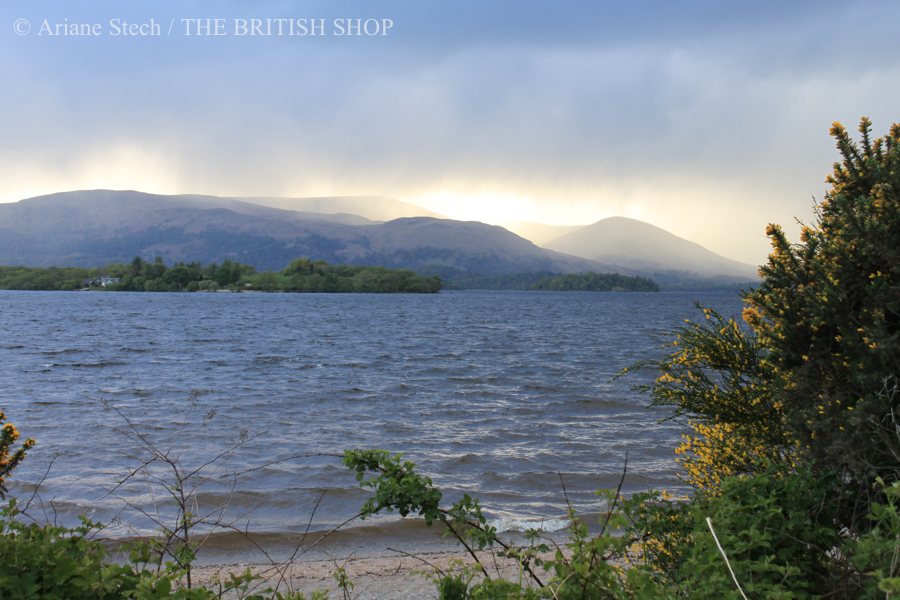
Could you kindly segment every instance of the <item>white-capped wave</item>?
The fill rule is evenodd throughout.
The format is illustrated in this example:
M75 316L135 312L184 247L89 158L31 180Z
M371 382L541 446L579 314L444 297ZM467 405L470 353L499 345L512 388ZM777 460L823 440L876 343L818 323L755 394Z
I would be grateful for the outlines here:
M553 532L562 530L570 525L570 521L564 518L554 519L541 519L503 518L500 518L489 521L489 524L497 529L498 532L504 532L513 531L524 532L530 530L537 530L545 532Z

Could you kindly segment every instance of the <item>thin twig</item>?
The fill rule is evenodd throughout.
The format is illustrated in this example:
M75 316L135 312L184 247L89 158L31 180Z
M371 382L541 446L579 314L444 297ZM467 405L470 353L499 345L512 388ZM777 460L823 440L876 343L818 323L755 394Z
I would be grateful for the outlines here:
M400 550L389 547L385 549L417 560L425 564L430 567L435 571L442 577L446 576L446 572L436 565L432 563L418 555L413 554Z
M39 493L41 487L48 477L54 463L60 454L56 453L51 458L44 473L35 486L31 496L23 508L19 510L20 513L31 518L27 513L28 510L35 498Z
M624 463L621 476L614 495L613 500L608 507L606 517L599 534L597 538L602 537L606 532L621 495L621 490L623 486L627 471L628 461L628 454L626 450L624 459ZM582 591L582 598L586 597L587 587L589 581L588 576L593 570L598 556L596 543L591 547L589 566L583 582Z
M600 536L604 535L613 513L621 496L621 490L623 486L627 471L628 461L628 454L626 450L624 459L624 463L621 477L620 478L612 504L608 508L607 514L603 525L601 529Z
M719 550L723 557L727 567L736 586L743 599L748 600L747 597L743 591L733 570L729 560L721 544L720 543L715 531L710 517L706 517L706 522L712 534L714 540Z
M449 519L444 519L443 521L457 539L464 547L473 558L485 577L490 578L485 568L473 550L465 540L455 529Z
M325 496L326 492L322 492L319 496L314 506L306 525L304 532L287 561L284 562L286 566L293 563L311 528L315 515L321 503ZM286 569L281 572L281 575L275 587L276 593L282 583L286 583L285 578Z
M538 576L527 564L522 564L525 570L540 587L544 587L544 584ZM496 536L492 536L492 541L500 546L507 551L511 549L511 545L506 543L500 538ZM449 526L449 519L453 516L448 510L439 508L438 511L445 517L441 520ZM484 532L485 530L481 525L481 524L475 521L466 521L466 525L470 526ZM451 528L451 532L459 538L455 531Z

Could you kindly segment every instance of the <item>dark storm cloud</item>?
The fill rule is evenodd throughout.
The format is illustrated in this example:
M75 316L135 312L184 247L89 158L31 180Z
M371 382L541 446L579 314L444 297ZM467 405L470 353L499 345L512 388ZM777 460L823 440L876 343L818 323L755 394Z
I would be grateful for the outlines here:
M768 210L747 226L809 214L809 195L817 193L833 154L826 132L831 120L853 121L869 113L881 129L897 118L900 5L888 2L538 2L534 1L328 2L98 2L86 7L66 2L7 2L0 11L1 76L6 81L0 159L8 164L4 179L47 171L49 179L78 183L78 172L115 162L123 147L165 168L169 189L223 193L383 193L409 199L448 187L461 191L487 185L550 203L564 197L601 206L612 198L639 198L651 213L665 214L679 185L696 195L682 210L692 212L745 207L756 185L755 208ZM36 26L42 21L105 22L112 17L138 21L154 18L164 24L183 17L391 18L395 25L388 37L374 39L193 37L65 39L13 35L12 22L25 17ZM722 235L733 240L737 230L730 223ZM647 198L646 185L666 192Z

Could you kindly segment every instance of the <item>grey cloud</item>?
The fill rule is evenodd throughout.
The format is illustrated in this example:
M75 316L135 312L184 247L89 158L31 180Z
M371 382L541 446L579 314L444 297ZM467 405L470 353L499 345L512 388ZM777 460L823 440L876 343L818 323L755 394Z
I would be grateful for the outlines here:
M1 76L8 83L1 124L5 137L0 156L20 160L29 155L34 167L58 171L76 167L80 156L124 144L138 145L169 158L175 178L189 191L258 189L260 193L324 185L336 191L405 195L452 182L476 186L485 181L517 191L559 189L560 196L592 189L616 189L625 198L649 178L674 185L704 182L724 191L717 202L746 203L748 188L763 178L757 209L809 214L809 193L818 193L833 152L826 133L832 119L853 124L862 113L871 115L880 129L897 119L900 43L893 34L900 19L900 5L886 2L569 2L505 1L319 2L230 2L138 3L104 2L76 8L70 3L6 3L0 10L0 27L21 16L84 19L196 16L387 16L396 20L396 32L384 40L241 39L51 40L0 34Z

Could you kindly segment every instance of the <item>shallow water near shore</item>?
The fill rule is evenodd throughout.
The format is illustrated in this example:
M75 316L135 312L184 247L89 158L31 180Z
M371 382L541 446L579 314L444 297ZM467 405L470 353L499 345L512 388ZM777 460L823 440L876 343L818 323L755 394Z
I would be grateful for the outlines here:
M614 380L615 373L636 361L655 358L684 318L698 318L695 301L732 315L741 309L736 293L575 293L467 291L425 295L223 294L0 292L0 405L27 436L39 443L10 481L12 493L24 503L44 477L33 512L73 524L80 513L109 524L105 534L117 537L149 534L156 526L145 514L172 518L163 492L138 476L117 489L115 484L147 458L136 432L192 470L237 444L241 445L195 476L197 509L256 533L285 541L304 531L324 531L356 513L365 495L337 456L346 448L383 448L404 453L443 488L450 501L464 492L477 496L500 529L519 529L542 522L552 530L566 510L560 477L577 510L590 513L603 509L593 490L617 485L627 453L626 493L651 488L681 489L672 455L682 429L630 387L653 377L645 371ZM385 517L356 525L342 539L378 546L407 527Z

